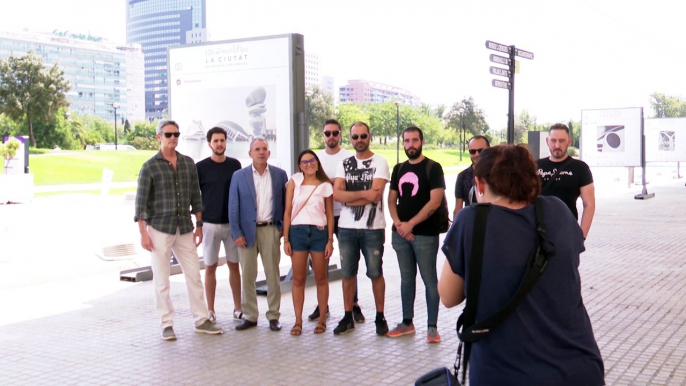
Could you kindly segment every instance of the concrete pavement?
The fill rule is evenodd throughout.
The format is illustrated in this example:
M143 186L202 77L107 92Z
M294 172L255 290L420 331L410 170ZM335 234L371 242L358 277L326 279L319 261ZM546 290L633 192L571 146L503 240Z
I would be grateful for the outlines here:
M151 283L119 283L117 270L126 263L96 261L91 250L118 237L138 241L129 208L113 199L76 197L40 201L25 207L15 205L0 208L0 364L0 385L112 384L123 385L187 384L304 385L317 384L406 385L431 368L452 365L457 341L453 326L461 310L441 307L438 325L443 341L435 346L425 343L426 315L423 287L418 278L415 323L418 335L392 339L374 335L372 286L366 277L360 276L360 302L369 321L348 335L336 337L331 333L343 313L340 282L331 283L330 305L332 313L326 334L313 335L314 323L305 323L302 337L291 337L288 332L294 321L290 292L282 294L282 332L270 332L265 317L260 318L258 327L244 332L233 331L234 323L229 317L232 307L225 267L220 268L217 307L219 323L227 332L222 336L205 336L194 333L182 276L172 278L172 296L176 311L175 324L178 342L161 341L154 308ZM641 187L607 187L611 178L595 172L599 192L595 219L581 260L582 290L605 364L607 385L686 385L686 298L686 254L683 247L686 231L686 190L682 180L654 179L648 190L657 194L654 199L642 201L632 199ZM401 320L400 281L395 254L387 237L384 269L386 280L386 317L391 325ZM305 314L313 310L316 300L314 287L306 291ZM265 298L259 297L261 312L267 310ZM92 221L104 214L109 221ZM439 268L445 258L439 256Z

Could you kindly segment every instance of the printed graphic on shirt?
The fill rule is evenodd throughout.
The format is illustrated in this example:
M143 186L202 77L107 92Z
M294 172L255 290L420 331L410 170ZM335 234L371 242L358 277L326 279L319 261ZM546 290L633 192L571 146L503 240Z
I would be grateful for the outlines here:
M419 189L419 183L418 176L413 172L406 173L400 178L399 183L400 188L399 193L402 198L403 194L403 185L408 184L412 185L412 189L411 194L412 197L416 196Z
M369 167L372 163L373 158L360 161L363 167L358 167L358 160L354 157L350 157L343 161L346 183L346 191L362 191L371 189L374 176L376 171L376 167ZM371 204L366 224L367 228L372 228L377 212L377 208L382 209L382 200L377 204ZM351 207L353 214L354 221L358 221L364 216L365 212L366 206Z

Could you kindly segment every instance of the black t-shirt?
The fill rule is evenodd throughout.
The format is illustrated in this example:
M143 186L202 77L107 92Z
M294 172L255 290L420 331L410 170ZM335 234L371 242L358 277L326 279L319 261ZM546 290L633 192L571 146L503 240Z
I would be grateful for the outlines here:
M430 200L430 191L434 189L445 189L445 184L443 171L441 166L438 162L433 162L430 172L430 177L426 176L428 159L426 158L419 163L413 165L408 162L397 164L394 168L391 177L390 189L398 192L398 199L397 210L399 219L404 222L408 221L414 217ZM412 233L415 235L434 236L440 234L437 210L426 220L414 227ZM402 164L402 169L399 177L398 172ZM393 229L395 232L395 225Z
M202 194L202 200L204 208L203 215L203 221L208 223L223 224L229 223L228 210L230 184L233 173L241 169L241 165L239 161L233 158L227 157L225 161L221 163L216 162L209 158L199 161L196 165L198 173L200 189Z
M593 178L589 167L585 162L570 157L560 162L554 162L546 158L537 160L538 170L537 174L541 177L542 189L541 195L558 197L564 202L578 221L578 214L576 206L576 202L580 195L580 189L585 186L593 183ZM553 181L549 183L552 175Z
M455 190L455 198L463 200L463 206L468 206L476 202L476 197L473 166L471 164L468 168L459 173L456 181Z

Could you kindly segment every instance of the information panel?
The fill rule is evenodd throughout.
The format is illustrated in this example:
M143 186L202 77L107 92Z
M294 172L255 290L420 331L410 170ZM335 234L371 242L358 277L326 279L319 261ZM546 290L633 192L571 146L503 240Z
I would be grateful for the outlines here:
M244 166L252 162L248 155L250 142L257 137L266 138L271 152L270 163L282 168L290 173L293 169L297 127L297 116L296 105L304 105L304 75L293 70L304 66L301 43L299 48L301 52L296 56L294 38L299 38L302 44L302 36L293 34L218 42L169 48L168 52L170 115L180 126L181 135L177 151L192 157L196 162L211 155L206 139L206 132L217 125L227 131L226 155L240 160ZM297 98L303 99L297 104Z
M686 162L686 118L654 118L645 120L644 128L646 139L646 162Z
M604 109L596 110L582 110L582 116L580 146L580 158L590 166L618 166L641 167L641 139L643 132L643 108Z

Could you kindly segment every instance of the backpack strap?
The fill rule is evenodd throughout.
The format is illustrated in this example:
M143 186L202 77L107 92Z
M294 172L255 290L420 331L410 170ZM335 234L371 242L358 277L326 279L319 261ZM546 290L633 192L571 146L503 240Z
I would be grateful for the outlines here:
M466 291L467 297L465 307L457 322L458 338L460 335L460 328L473 326L475 322L480 290L483 251L485 242L485 236L488 214L492 207L490 204L475 204L476 215L474 225L469 271ZM461 341L458 347L456 374L459 367L460 357L460 351L464 344L464 350L463 354L464 362L462 378L464 383L471 351L471 342L463 341L460 336Z

